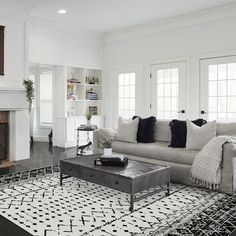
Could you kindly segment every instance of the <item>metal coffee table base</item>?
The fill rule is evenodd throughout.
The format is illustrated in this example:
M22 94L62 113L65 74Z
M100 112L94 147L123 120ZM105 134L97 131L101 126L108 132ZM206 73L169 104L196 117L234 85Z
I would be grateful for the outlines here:
M158 193L162 191L166 191L165 196L169 196L170 194L170 183L166 184L166 187L160 186L159 185L160 189L158 189L146 194L139 197L135 197L135 194L130 194L130 206L129 210L132 211L134 210L134 203L138 201L153 195Z
M166 191L165 196L169 196L170 194L170 182L168 182L165 186L159 185L160 189L155 190L139 197L135 197L135 194L131 193L132 194L128 193L130 196L130 205L129 210L132 211L134 210L134 203L148 197L158 193L162 191ZM60 185L61 187L63 183L63 179L66 179L72 177L68 175L63 175L61 171L60 173Z

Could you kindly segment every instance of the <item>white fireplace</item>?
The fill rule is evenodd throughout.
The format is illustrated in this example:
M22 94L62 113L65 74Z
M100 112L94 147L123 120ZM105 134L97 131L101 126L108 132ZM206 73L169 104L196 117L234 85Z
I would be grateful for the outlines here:
M26 159L30 157L29 144L29 123L28 104L25 97L25 93L22 88L0 87L0 111L9 111L9 161L16 161Z

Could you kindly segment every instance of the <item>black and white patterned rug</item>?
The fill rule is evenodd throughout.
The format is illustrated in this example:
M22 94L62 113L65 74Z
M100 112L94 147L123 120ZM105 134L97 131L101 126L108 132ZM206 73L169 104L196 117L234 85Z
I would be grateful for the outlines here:
M135 203L135 211L131 213L129 210L129 197L127 194L91 183L73 178L64 179L63 187L59 187L59 167L55 166L4 176L0 176L0 214L33 235L42 236L73 236L86 235L95 236L160 235L228 235L236 228L236 200L234 196L213 192L205 189L174 184L171 187L171 195L166 198L164 192L154 195Z

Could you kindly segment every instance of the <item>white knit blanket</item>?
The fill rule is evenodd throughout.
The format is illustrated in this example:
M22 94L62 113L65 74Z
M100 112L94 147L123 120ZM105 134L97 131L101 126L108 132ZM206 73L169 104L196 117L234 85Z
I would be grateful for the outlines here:
M233 140L228 136L217 136L209 141L203 148L196 156L193 163L191 170L190 180L193 182L208 188L210 189L214 189L215 190L220 188L221 178L221 167L222 159L223 145L228 142L233 142Z

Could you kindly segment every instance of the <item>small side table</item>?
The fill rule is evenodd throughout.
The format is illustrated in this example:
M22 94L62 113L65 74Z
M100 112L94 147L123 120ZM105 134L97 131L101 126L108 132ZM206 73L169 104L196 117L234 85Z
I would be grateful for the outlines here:
M90 138L89 137L89 132L92 132L97 129L97 126L93 125L89 126L81 126L77 128L77 141L76 154L77 156L82 155L82 151L80 154L79 151L79 150L81 146L79 144L79 133L82 132L86 132L87 138L87 143L91 142Z

